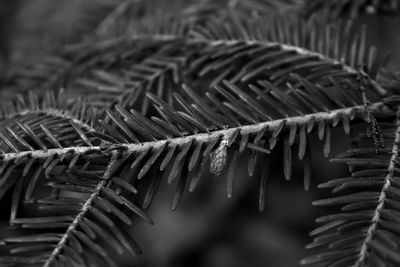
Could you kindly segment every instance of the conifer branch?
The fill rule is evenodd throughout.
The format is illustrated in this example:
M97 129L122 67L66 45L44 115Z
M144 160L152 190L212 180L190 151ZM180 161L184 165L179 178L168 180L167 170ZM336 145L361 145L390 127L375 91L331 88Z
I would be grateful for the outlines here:
M317 218L324 224L310 234L316 238L307 248L322 247L327 251L303 260L303 264L321 263L337 267L396 266L400 264L399 248L400 190L397 174L400 142L399 75L381 71L384 61L377 58L377 49L368 43L367 28L354 26L350 21L332 22L332 18L357 16L361 13L395 11L399 6L394 1L342 0L327 2L256 0L190 1L176 0L126 1L100 4L98 14L107 9L108 13L86 41L57 50L40 62L36 61L16 73L14 90L38 89L25 98L21 97L8 101L0 100L0 199L11 194L10 224L25 231L23 236L7 236L0 245L11 246L10 256L0 256L0 263L7 266L38 265L46 267L59 266L117 266L117 257L125 252L137 257L142 252L135 240L125 231L137 217L148 223L154 223L144 210L149 209L164 178L169 184L177 182L171 208L177 210L187 187L191 193L202 181L202 175L207 171L226 180L226 194L228 198L234 197L235 168L242 153L248 154L247 175L251 177L261 168L258 194L259 211L264 210L269 172L265 163L281 142L283 147L283 173L286 181L292 178L294 150L303 164L303 181L305 190L312 188L311 136L314 132L323 143L323 155L330 156L333 128L341 125L346 135L354 131L354 124L368 122L368 131L350 139L353 148L330 161L348 164L352 177L331 180L321 185L343 195L313 202L318 206L343 205L340 212ZM35 215L27 215L24 208L29 206ZM60 88L65 88L66 94L54 94Z
M302 264L327 263L334 263L340 266L375 266L400 263L399 258L396 254L394 244L400 243L400 238L395 226L398 222L398 208L397 204L398 178L396 174L398 167L400 132L400 113L397 109L395 122L385 127L384 132L385 136L393 141L391 149L385 148L377 153L369 147L356 148L340 155L332 161L346 164L352 167L352 176L344 178L332 180L320 185L321 188L333 188L333 192L341 192L351 189L357 189L356 193L351 192L332 198L315 201L313 205L324 206L330 206L343 205L340 213L319 217L316 222L326 223L314 230L310 235L315 236L314 241L307 248L326 246L328 251L303 260ZM361 135L358 140L362 141L363 137ZM338 260L337 255L343 256Z
M382 215L382 211L386 205L387 196L392 185L395 174L396 167L396 163L399 157L400 131L400 109L398 109L396 119L396 126L394 142L392 150L392 156L391 156L388 168L388 172L385 178L383 188L382 186L381 192L378 199L378 203L374 212L372 219L371 224L368 229L366 236L362 244L359 256L359 258L353 266L359 267L364 266L368 256L369 245L372 241L376 232Z
M44 267L49 267L53 264L57 257L62 251L67 242L70 235L74 231L78 228L80 223L86 215L96 199L98 198L102 191L109 183L109 178L110 180L109 174L110 170L116 162L118 158L118 154L114 153L110 160L109 166L104 173L103 179L97 185L95 189L91 194L82 207L81 211L77 215L64 234L53 251L50 257L45 261Z
M289 128L293 125L306 125L313 121L329 121L339 116L352 116L352 114L363 114L366 110L364 105L361 105L352 107L339 109L326 112L321 112L270 121L246 125L213 131L209 133L199 133L182 137L176 137L172 139L161 140L157 141L128 144L115 144L109 143L99 146L85 146L61 148L57 148L45 150L27 151L11 153L6 153L0 154L1 162L5 162L14 161L22 158L45 159L55 156L59 157L67 155L78 155L91 154L95 155L97 152L108 151L122 151L127 154L138 153L151 149L157 150L167 144L180 147L193 141L204 143L208 143L218 137L222 137L222 139L230 139L233 135L239 131L243 135L250 135L258 133L264 129L268 129L268 131L273 132L278 128L285 124L284 128ZM370 106L370 111L378 116L390 116L392 112L383 101L379 103L375 103ZM106 154L99 153L99 157L105 156Z

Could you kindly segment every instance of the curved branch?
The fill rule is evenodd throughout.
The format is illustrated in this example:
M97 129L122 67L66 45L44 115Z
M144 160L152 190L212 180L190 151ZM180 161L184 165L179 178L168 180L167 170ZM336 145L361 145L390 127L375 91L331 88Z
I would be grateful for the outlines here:
M60 157L68 154L75 155L81 155L92 152L94 153L98 152L115 150L123 151L127 153L137 153L151 149L157 149L168 144L172 146L182 146L194 140L195 141L209 143L217 137L223 136L226 140L236 132L239 131L244 135L258 133L263 129L267 129L272 132L284 123L284 127L288 129L293 125L306 125L311 121L329 121L336 117L340 114L349 116L358 112L362 114L365 112L365 105L357 106L333 110L328 112L321 112L313 113L302 116L298 116L252 124L235 127L231 127L227 129L213 131L209 133L201 133L157 141L148 142L144 142L137 144L115 144L109 143L102 146L75 147L59 148L45 150L25 151L17 153L8 153L0 154L0 162L6 162L28 157L35 159L45 159L54 156ZM390 108L383 102L371 104L370 111L378 116L388 116L393 113ZM99 155L104 157L104 154Z
M338 266L396 266L400 264L397 247L400 242L400 236L397 225L400 219L398 202L399 190L398 163L400 144L400 110L396 104L395 118L393 124L386 125L384 131L384 137L393 141L392 145L378 151L378 152L369 145L365 143L366 135L361 133L354 141L362 146L346 151L330 161L340 163L346 163L351 169L350 177L334 179L319 185L320 188L332 188L333 193L342 193L341 195L312 202L317 206L341 206L340 212L320 217L315 221L323 224L309 234L314 237L314 241L306 247L311 248L324 247L326 251L302 260L302 264L312 264L319 263L334 264Z
M392 185L396 169L396 163L399 157L400 133L400 107L397 112L396 124L395 137L391 153L392 153L389 164L388 169L388 173L385 178L383 187L379 196L378 203L374 212L371 225L368 229L366 236L362 244L360 252L359 257L354 266L359 267L363 267L368 256L368 252L369 246L373 239L376 231L379 225L380 220L382 215L382 211L385 207L388 192Z
M119 154L114 153L110 160L108 167L105 171L101 181L97 185L93 192L86 201L83 205L80 212L76 215L73 221L67 229L52 252L49 258L45 261L44 267L50 267L56 258L62 251L64 247L68 241L69 235L78 227L80 222L84 218L96 199L102 191L109 183L109 171L113 166L117 160Z
M31 115L35 115L39 116L43 115L46 116L48 115L56 117L61 119L65 119L71 121L83 129L87 131L95 131L95 129L90 125L86 123L72 115L68 113L68 111L63 110L55 108L47 108L36 110L33 111L28 108L26 108L26 109L18 111L14 113L12 113L0 118L0 127L5 122L1 121L2 120L12 120L16 119L21 116Z
M190 36L137 34L130 38L118 38L77 46L67 49L64 53L62 62L69 62L66 67L61 67L56 71L47 75L41 86L41 90L46 90L61 82L67 85L71 82L76 82L82 77L86 84L74 84L74 88L81 86L80 90L85 91L96 100L97 93L104 87L119 88L109 93L110 97L102 96L99 100L102 106L112 106L117 98L120 105L129 93L137 97L136 92L141 91L148 82L155 87L159 79L169 79L166 72L160 76L152 77L151 69L155 66L146 66L145 58L182 57L186 62L180 68L179 80L172 80L175 89L181 83L194 84L193 77L199 74L203 76L207 74L208 82L200 87L205 88L216 84L224 79L238 79L245 84L250 84L258 79L269 79L275 75L280 75L277 83L281 85L291 80L290 73L296 73L297 67L307 70L305 74L298 71L298 75L312 75L307 71L322 68L321 75L313 77L313 81L318 84L329 76L344 75L353 80L358 73L359 65L367 64L368 71L374 72L371 77L375 78L375 72L378 67L375 48L365 49L366 37L365 27L355 40L340 44L349 34L349 26L344 30L337 25L320 26L317 21L311 27L307 27L307 36L302 36L301 31L297 29L301 23L290 25L290 33L276 35L274 27L266 29L260 28L261 34L257 36L257 30L243 33L238 30L240 35L233 35L234 40L229 40L229 29L225 29L222 25L212 25L208 28L220 27L222 32L226 31L228 36L207 38L206 34L194 31ZM110 80L106 75L101 77L91 74L90 69L103 70L105 74L110 75ZM387 95L386 90L373 81L376 92L380 95ZM330 33L329 42L315 33L324 30ZM234 67L236 58L241 65L248 65L248 69L242 70ZM143 46L153 50L150 55L143 53ZM275 49L284 52L279 57L274 58ZM285 32L285 27L276 22L279 31ZM165 100L172 95L168 90L164 90ZM109 64L111 58L118 59L115 66ZM315 65L303 66L305 62L320 63ZM329 65L333 69L329 72L322 70ZM228 57L224 57L224 51L231 51ZM260 27L257 23L251 27L247 25L250 29ZM236 47L243 47L238 52L234 53ZM259 53L252 50L253 47L259 48ZM235 20L231 23L246 23ZM157 91L154 87L145 90ZM55 70L54 65L49 69ZM297 59L293 54L298 55ZM126 84L121 85L125 80Z

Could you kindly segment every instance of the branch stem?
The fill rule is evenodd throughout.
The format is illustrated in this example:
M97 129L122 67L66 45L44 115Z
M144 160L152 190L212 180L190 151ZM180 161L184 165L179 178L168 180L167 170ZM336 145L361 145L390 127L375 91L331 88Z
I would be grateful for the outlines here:
M210 133L202 133L169 139L148 142L128 144L117 144L108 146L83 146L63 148L50 149L46 151L42 150L30 151L25 151L17 153L7 153L0 155L0 162L13 161L25 157L29 157L39 159L46 159L50 156L60 156L69 153L72 155L80 155L91 152L99 152L107 150L123 150L129 153L136 152L140 152L151 148L156 149L161 147L168 143L180 146L192 141L203 142L207 142L221 136L227 139L238 130L243 134L249 134L258 133L259 131L268 127L269 130L273 130L278 127L284 122L286 126L289 126L295 124L301 125L315 119L327 121L335 118L338 114L349 115L356 111L361 112L365 112L365 108L364 105L338 109L328 112L321 112L270 121L236 127L214 131ZM378 114L384 113L387 114L391 112L383 101L370 105L371 112Z
M67 229L63 236L60 240L50 256L45 262L44 267L50 267L52 263L56 258L62 251L70 235L74 231L75 231L81 221L86 215L93 203L102 191L102 189L108 184L110 176L108 178L109 169L111 169L113 165L116 161L118 157L118 153L114 153L112 157L104 174L104 179L99 182L93 192L89 197L82 207L81 210Z
M385 178L385 182L383 186L378 200L378 204L376 208L372 219L372 223L368 229L366 236L362 245L358 260L354 265L356 267L363 267L368 255L368 248L370 243L373 239L379 225L379 221L381 218L381 213L384 208L388 190L391 188L395 173L396 165L397 158L399 157L400 135L400 109L399 107L397 114L395 138L392 150L392 156L391 156L388 168L388 172Z

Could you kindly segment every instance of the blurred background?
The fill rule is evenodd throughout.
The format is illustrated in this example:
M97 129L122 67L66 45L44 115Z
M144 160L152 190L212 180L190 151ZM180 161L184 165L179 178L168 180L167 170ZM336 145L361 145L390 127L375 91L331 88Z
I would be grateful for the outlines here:
M322 144L314 135L310 141L314 144L313 153L313 186L309 192L303 191L303 163L295 161L292 181L286 182L283 175L282 156L278 151L271 154L266 209L262 214L258 212L258 192L259 182L257 172L252 179L247 176L247 162L246 155L242 156L237 172L233 199L227 199L225 191L225 181L221 178L217 178L205 173L201 185L195 193L186 193L179 209L173 213L170 208L175 186L164 183L149 213L155 221L154 227L139 223L132 229L134 236L143 249L144 255L134 263L122 258L123 266L160 267L208 266L231 267L249 266L290 267L297 266L300 259L308 255L303 245L312 240L307 236L314 226L314 219L324 211L312 208L311 201L326 196L329 192L315 189L317 184L334 177L345 177L348 173L344 165L329 164L329 159L322 157ZM14 67L28 58L36 58L40 61L40 54L57 46L82 40L107 14L107 6L111 11L117 0L37 0L33 1L21 0L0 0L0 90L7 87L7 75ZM369 43L373 43L382 51L391 50L389 69L399 69L400 55L398 47L400 39L399 27L400 21L398 14L386 15L362 15L356 23L369 25ZM341 129L335 129L332 134L332 155L344 151L348 146L348 140ZM5 227L8 213L3 213L2 224ZM105 8L97 9L87 8L98 4ZM6 211L8 203L1 203L0 208ZM365 126L361 126L352 131L363 131Z

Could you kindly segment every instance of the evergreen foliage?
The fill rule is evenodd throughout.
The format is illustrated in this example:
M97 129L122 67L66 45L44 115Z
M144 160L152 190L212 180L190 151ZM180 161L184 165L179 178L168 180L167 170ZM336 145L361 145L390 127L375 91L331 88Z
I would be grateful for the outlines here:
M277 149L283 149L283 174L288 181L292 176L292 158L298 157L304 165L304 188L311 191L311 134L315 132L323 143L323 156L330 157L332 128L341 126L353 145L349 150L335 157L330 161L348 164L352 176L329 181L318 186L331 189L338 196L313 202L318 206L342 206L340 211L316 219L321 225L310 234L315 239L307 248L323 247L323 252L303 260L302 264L322 263L326 266L396 266L400 264L400 236L399 227L400 217L398 164L400 135L399 88L400 76L385 69L386 60L379 57L377 49L367 41L368 27L355 25L350 19L366 13L393 14L399 6L397 1L360 1L230 0L218 1L149 0L145 1L113 1L88 8L88 20L98 22L95 27L89 25L83 37L52 49L43 57L28 60L8 76L10 86L0 103L0 199L9 198L11 202L10 223L18 234L12 232L0 243L10 251L0 256L1 266L117 266L118 255L128 253L134 258L142 253L139 244L126 229L138 218L153 225L153 220L147 215L162 180L177 184L171 207L177 209L185 192L195 190L206 171L226 179L226 193L229 198L234 194L235 170L239 156L247 154L248 176L254 176L256 168L263 169L258 180L259 211L265 208L268 171L265 167ZM352 136L352 126L362 124L367 132ZM108 246L99 246L104 240Z

